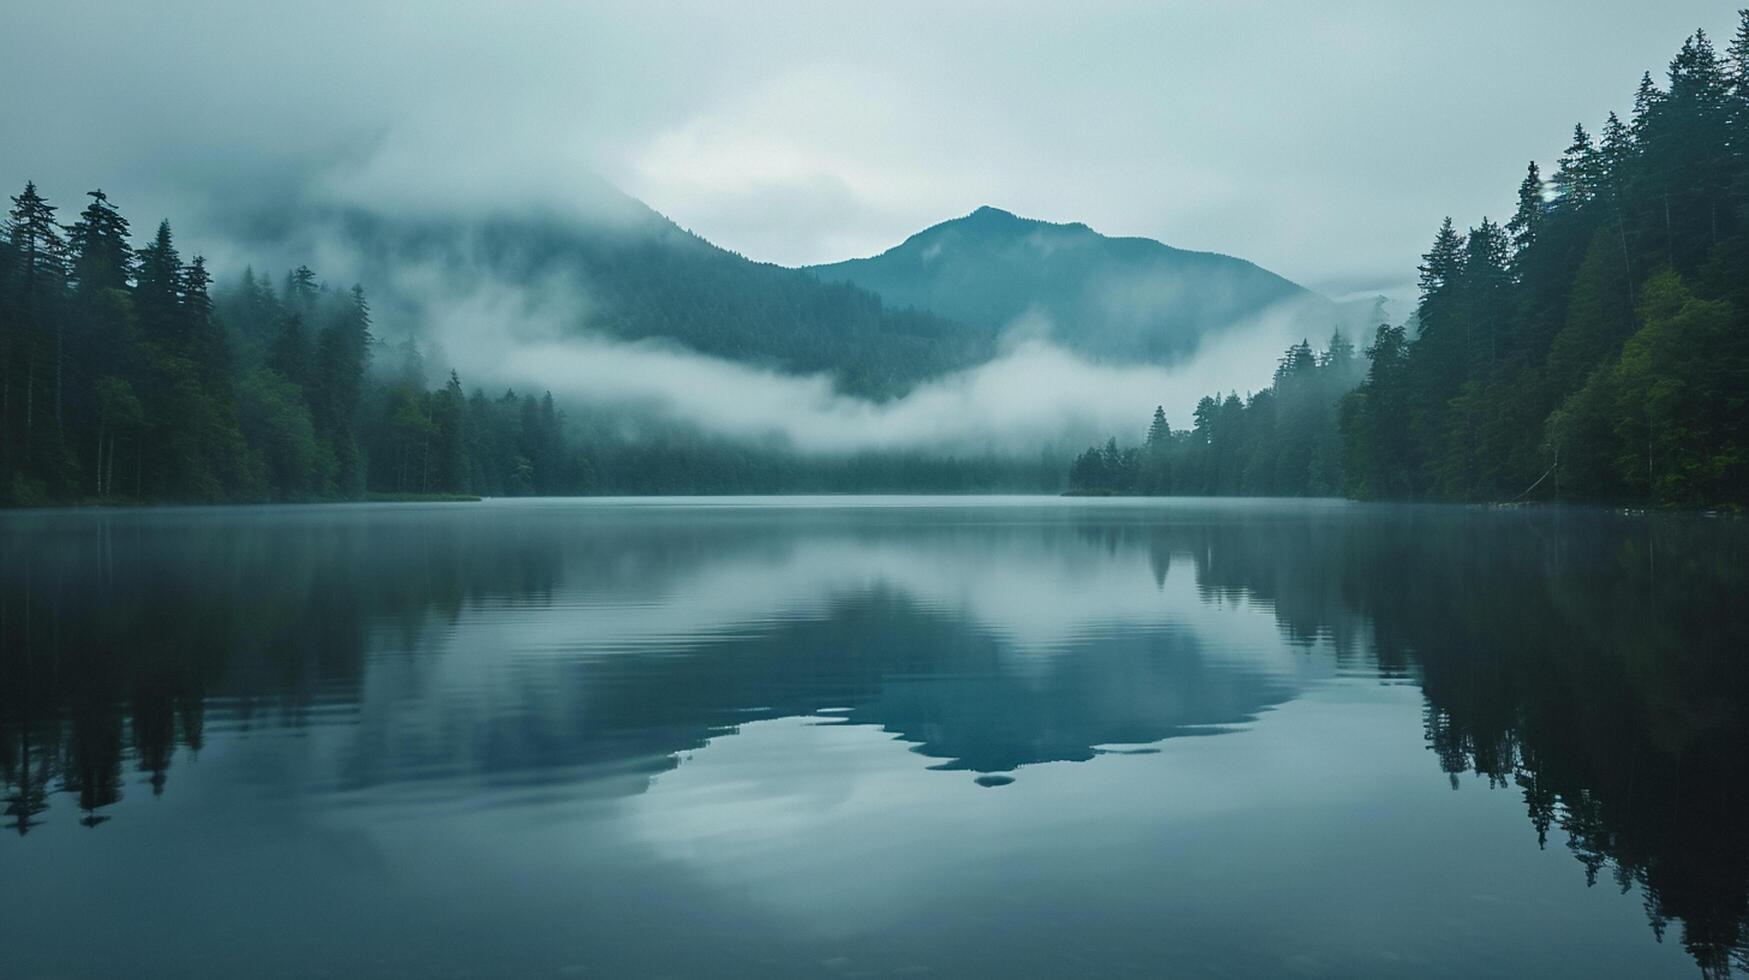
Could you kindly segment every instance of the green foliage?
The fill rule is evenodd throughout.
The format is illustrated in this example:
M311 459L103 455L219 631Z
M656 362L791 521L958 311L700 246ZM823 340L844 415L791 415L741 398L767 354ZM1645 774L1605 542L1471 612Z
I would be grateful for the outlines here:
M1417 335L1385 336L1369 350L1368 376L1342 407L1350 492L1363 497L1469 500L1585 500L1689 507L1749 504L1749 419L1749 213L1749 40L1748 10L1728 60L1720 58L1703 32L1689 38L1669 66L1666 90L1643 76L1629 124L1610 113L1598 142L1577 126L1552 179L1555 197L1547 203L1534 163L1519 189L1517 210L1505 233L1486 219L1464 237L1446 220L1422 266Z
M264 367L255 369L237 387L241 425L251 450L251 466L259 480L264 480L265 497L275 500L302 500L324 496L333 459L319 443L300 389L275 371Z

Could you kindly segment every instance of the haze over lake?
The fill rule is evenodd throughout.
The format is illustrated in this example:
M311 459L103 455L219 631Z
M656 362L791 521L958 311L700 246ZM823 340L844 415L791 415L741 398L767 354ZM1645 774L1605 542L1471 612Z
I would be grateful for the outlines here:
M1554 508L1523 510L1267 500L838 497L493 501L477 504L11 512L0 515L0 752L8 829L0 844L0 976L195 976L1691 976L1743 966L1749 926L1749 821L1744 821L1748 534L1739 521Z

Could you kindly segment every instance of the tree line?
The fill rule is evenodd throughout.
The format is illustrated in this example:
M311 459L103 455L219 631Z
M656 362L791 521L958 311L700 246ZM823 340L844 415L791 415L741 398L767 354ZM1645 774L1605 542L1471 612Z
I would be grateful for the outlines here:
M1596 137L1579 124L1548 181L1532 161L1518 189L1516 209L1504 226L1486 218L1463 234L1446 218L1420 266L1420 299L1412 324L1380 327L1366 353L1370 363L1364 381L1341 405L1346 490L1356 497L1464 500L1577 500L1669 506L1740 505L1749 499L1749 112L1749 11L1741 11L1741 27L1722 58L1702 30L1689 37L1669 65L1664 88L1642 74L1629 120L1610 113Z
M1087 493L1346 495L1365 499L1576 500L1663 506L1743 505L1749 493L1749 11L1724 55L1697 31L1671 61L1664 87L1643 74L1627 121L1610 113L1596 137L1579 125L1548 180L1532 161L1504 225L1485 217L1465 233L1446 218L1419 267L1420 301L1407 322L1380 325L1359 359L1338 333L1321 353L1303 341L1287 351L1270 386L1257 394L1203 398L1188 429L1174 430L1158 410L1140 447L1095 446L1069 464L1070 489ZM418 347L376 339L363 289L334 290L303 266L276 282L251 270L217 288L201 256L183 261L166 222L136 248L127 221L100 189L67 225L31 183L12 199L0 250L0 503L361 499L369 494L527 494L690 491L1054 489L1063 465L994 458L940 460L921 455L805 460L779 447L735 445L676 430L631 439L620 419L569 424L550 396L465 390L454 371L432 383ZM831 303L811 305L775 286L755 308L809 337L802 325L848 317L797 362L819 368L835 344L899 334L926 345L901 359L913 366L963 363L982 347L929 347L947 331L934 321ZM647 313L678 328L719 318L705 295L726 284L690 272L685 316L658 303ZM843 381L854 390L888 391L907 370L885 362L875 373ZM727 355L745 350L759 316L738 317L735 338L700 348ZM679 302L654 287L633 289L613 309L643 308L628 297ZM648 257L597 255L613 269L646 269ZM636 333L609 317L607 333Z
M166 221L145 245L133 247L128 221L100 189L71 224L61 224L55 207L29 182L12 201L0 247L0 504L175 501L204 502L358 499L370 494L512 494L568 492L582 486L586 472L551 396L464 394L458 374L430 387L421 353L411 341L393 347L372 335L369 306L362 288L332 290L305 265L285 275L281 286L247 268L233 285L216 289L203 256L183 261Z
M1317 357L1302 343L1289 350L1270 387L1248 398L1203 399L1191 430L1171 430L1159 409L1142 447L1093 446L1071 464L1070 488L1089 493L1349 495L1358 498L1468 501L1559 500L1662 506L1740 506L1749 500L1749 132L1749 9L1724 57L1702 30L1688 38L1670 64L1664 88L1642 74L1628 121L1610 113L1596 138L1579 124L1549 180L1530 162L1511 218L1503 225L1485 217L1464 234L1447 217L1419 267L1419 303L1407 323L1379 325L1357 372L1340 337Z
M70 225L29 182L13 201L0 243L0 504L357 500L375 496L907 491L1055 491L1061 486L1060 456L1013 458L992 453L951 455L905 451L807 457L782 445L729 441L677 424L605 413L570 419L551 395L470 389L411 338L393 343L373 334L370 305L362 288L333 289L305 265L276 278L246 268L229 283L215 284L202 256L183 260L167 222L141 247L131 244L129 222L101 190ZM893 313L888 319L901 325L920 318Z
M1290 346L1280 360L1270 386L1243 399L1236 393L1203 397L1196 406L1190 429L1172 429L1162 407L1156 407L1143 444L1121 449L1115 439L1086 450L1070 464L1070 492L1088 494L1326 496L1342 492L1344 449L1338 425L1338 400L1355 385L1363 368L1352 344L1337 329L1322 352L1315 352L1307 340Z

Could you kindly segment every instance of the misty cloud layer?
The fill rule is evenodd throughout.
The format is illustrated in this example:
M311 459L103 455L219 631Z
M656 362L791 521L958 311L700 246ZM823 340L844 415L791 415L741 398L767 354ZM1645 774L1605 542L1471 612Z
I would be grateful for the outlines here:
M438 293L415 318L426 325L425 341L450 361L474 365L484 379L525 389L548 389L568 404L640 413L738 440L771 441L806 452L827 453L906 449L1032 453L1045 444L1070 446L1116 434L1127 442L1139 439L1154 406L1163 405L1175 426L1188 427L1193 404L1203 395L1263 388L1282 349L1308 335L1312 322L1289 305L1220 332L1188 359L1169 366L1114 366L1093 363L1050 341L1051 324L1036 316L1013 323L1004 352L986 364L924 383L900 398L879 402L840 393L828 375L795 375L707 356L658 341L621 342L576 327L588 323L587 304L573 284L555 279L539 288L522 288L483 276L464 293ZM405 286L429 288L436 277L416 274Z
M169 216L196 251L220 252L220 215L303 200L421 211L521 207L564 213L585 206L582 175L595 172L716 242L757 258L795 264L872 254L924 226L988 202L1030 215L1239 255L1327 293L1389 291L1412 280L1414 259L1448 209L1464 221L1505 212L1528 151L1549 161L1574 120L1594 124L1628 97L1620 81L1642 67L1657 72L1678 40L1699 25L1725 37L1731 5L1680 2L1445 5L1362 2L1308 5L1049 4L873 5L534 2L509 8L441 0L413 5L176 1L149 5L18 0L7 5L8 55L0 61L0 178L11 188L32 177L63 203L101 185L144 227Z

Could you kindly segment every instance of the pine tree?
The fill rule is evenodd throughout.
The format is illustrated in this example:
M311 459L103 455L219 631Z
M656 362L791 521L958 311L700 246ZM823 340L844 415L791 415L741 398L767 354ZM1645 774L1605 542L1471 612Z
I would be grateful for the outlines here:
M1429 310L1443 294L1445 288L1458 280L1462 272L1464 253L1464 238L1455 231L1452 219L1448 216L1443 221L1430 250L1422 256L1423 261L1419 268L1420 307L1422 322L1427 322Z
M1592 139L1582 124L1575 124L1571 142L1559 160L1553 179L1559 206L1571 210L1581 209L1595 198L1602 168L1601 159Z
M1732 200L1739 214L1749 199L1749 7L1739 11L1739 27L1728 48L1726 68L1729 94L1729 108L1727 114L1727 123L1731 138L1732 163L1736 176L1731 186Z
M302 265L287 274L283 301L297 312L307 317L312 314L320 288L316 275L307 265Z
M94 200L81 213L78 221L68 229L68 240L72 255L72 271L76 290L87 294L103 290L118 290L126 288L132 275L133 251L128 242L129 224L120 214L103 191L99 189L87 193Z
M1610 223L1614 225L1614 237L1619 249L1631 299L1633 274L1632 254L1627 239L1627 198L1632 167L1635 162L1636 149L1632 133L1615 112L1610 111L1604 128L1600 150L1602 199L1607 206Z
M195 336L202 334L210 323L213 307L210 295L211 276L206 270L204 257L197 255L182 271L181 281L183 311L189 323L188 333Z
M1684 178L1679 191L1683 214L1689 224L1689 233L1681 237L1690 247L1678 251L1677 261L1680 268L1692 268L1731 230L1736 214L1729 206L1732 150L1728 136L1731 115L1731 81L1726 65L1718 56L1704 30L1695 32L1671 63L1669 97L1681 160L1678 173Z
M1642 74L1635 93L1630 131L1636 141L1643 141L1656 111L1663 101L1663 93L1657 86L1649 71Z
M1464 283L1467 305L1467 322L1473 333L1472 366L1483 361L1490 366L1499 357L1505 318L1508 314L1506 291L1510 281L1508 239L1502 228L1484 216L1479 225L1471 230L1466 239L1464 266Z
M1431 446L1444 430L1447 407L1473 366L1475 346L1469 307L1465 294L1464 279L1468 240L1456 231L1449 216L1443 222L1429 251L1424 255L1420 271L1421 300L1417 309L1417 356L1409 366L1416 376L1414 385L1424 396L1413 404L1413 417L1406 417L1404 423L1413 426L1419 441ZM1374 491L1404 496L1406 489L1395 487L1386 492L1381 488ZM1401 407L1407 410L1412 404L1404 399Z
M1172 433L1162 406L1157 406L1153 414L1142 451L1142 492L1160 494L1167 493L1171 491L1170 454L1172 447Z
M1273 377L1273 383L1278 386L1311 371L1316 365L1316 359L1312 352L1308 341L1303 340L1289 347L1280 359Z
M9 213L8 234L14 257L20 269L14 287L20 299L21 310L27 318L53 303L65 285L67 277L66 265L67 245L55 220L55 208L39 195L33 182L27 182L21 194L11 197L13 207Z
M212 277L207 270L204 256L197 255L182 271L182 309L184 346L190 357L203 368L206 387L215 392L221 392L228 402L230 393L231 354L228 333L215 317L215 307L210 292Z
M365 476L357 432L361 397L369 362L371 344L369 307L362 287L354 285L348 299L317 338L314 392L311 407L318 433L331 447L338 466L338 477L343 494L355 496L364 490Z
M1348 370L1354 361L1355 353L1354 345L1346 337L1341 328L1337 327L1333 331L1324 354L1320 362L1320 366L1343 371ZM1382 316L1374 318L1382 320Z
M1146 445L1150 451L1163 451L1170 439L1171 432L1162 406L1157 406L1150 425L1146 439Z
M67 277L66 261L67 247L55 218L55 208L39 195L34 184L28 181L21 194L11 198L13 205L8 217L8 235L16 268L13 285L16 310L22 330L21 347L25 371L23 398L24 429L27 451L39 456L35 449L35 419L39 385L37 369L45 347L50 347L54 377L52 409L58 424L61 414L64 342L62 299Z
M1534 160L1529 163L1527 173L1519 188L1517 207L1513 217L1506 226L1509 231L1515 260L1524 255L1534 244L1546 213L1546 202L1544 196L1544 185L1537 165Z
M1628 170L1633 160L1634 150L1633 138L1630 129L1612 110L1608 115L1600 138L1600 191L1605 197L1618 196L1625 192Z
M435 478L437 491L448 493L461 493L469 490L468 475L466 416L466 400L457 374L453 369L445 386L434 393L431 420L435 433L437 458Z
M181 340L185 323L181 313L182 277L183 268L174 245L171 229L167 221L161 221L152 243L139 250L134 293L134 306L143 336L149 341L169 343Z
M1342 425L1349 450L1345 468L1348 494L1363 498L1401 498L1413 495L1417 463L1410 417L1411 386L1408 371L1410 346L1403 327L1379 326L1374 341L1365 351L1369 364L1366 380L1342 403Z

